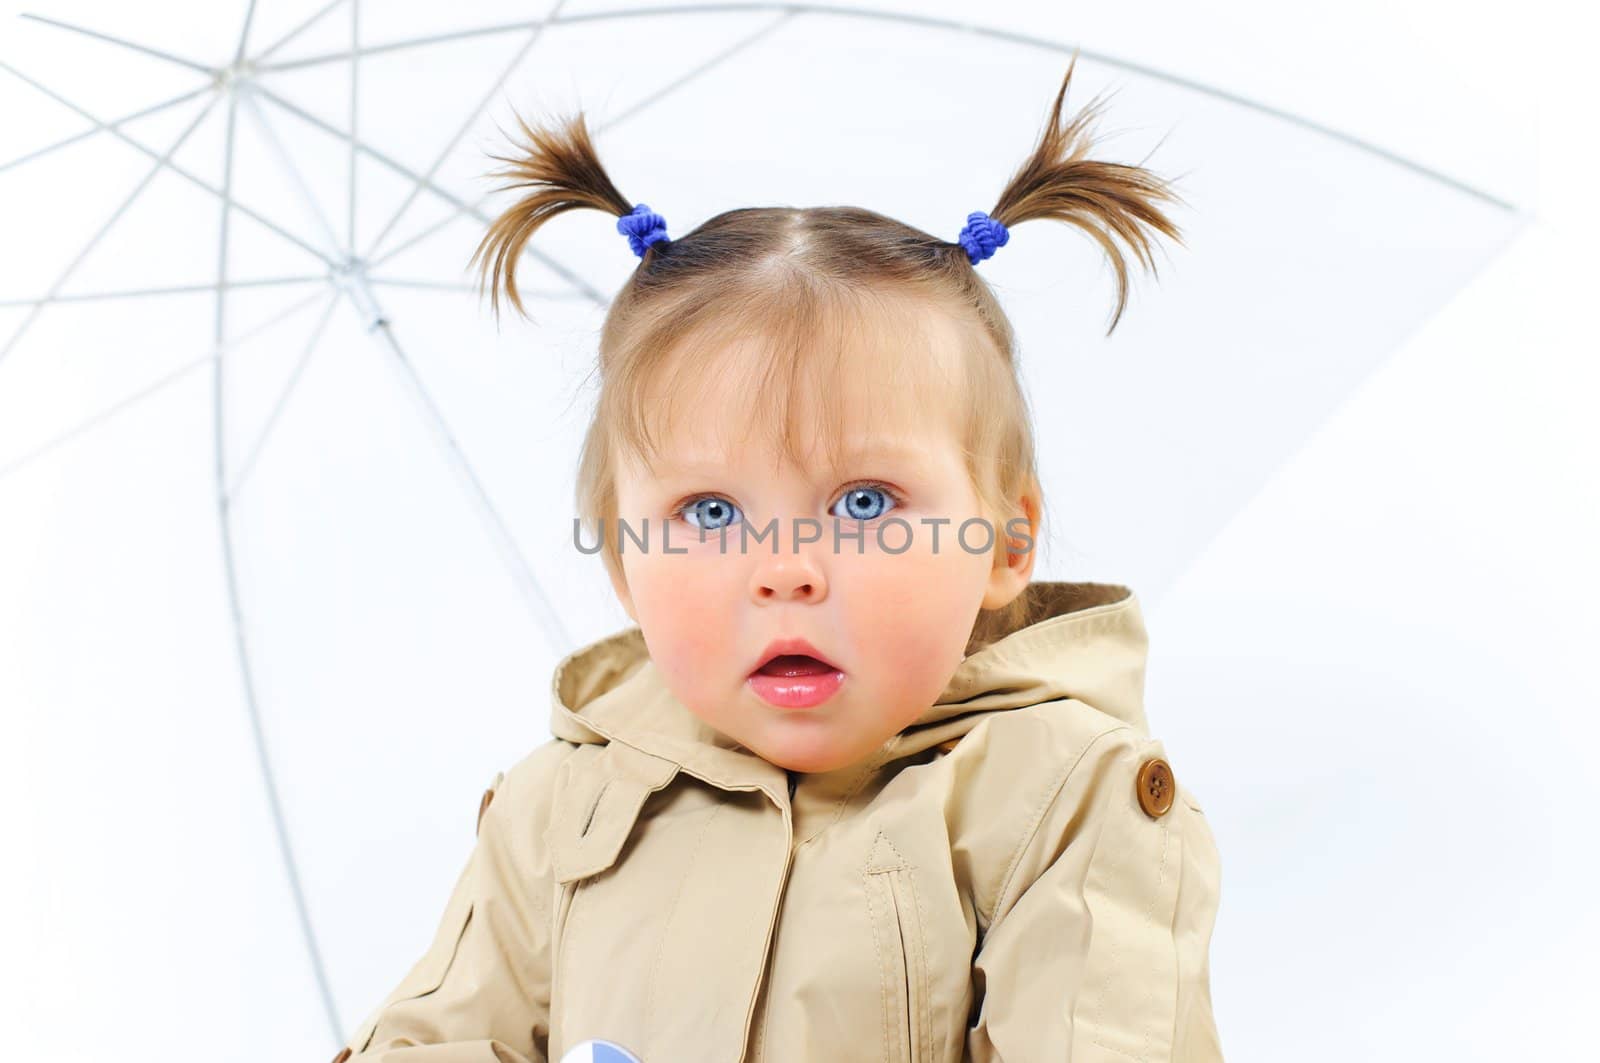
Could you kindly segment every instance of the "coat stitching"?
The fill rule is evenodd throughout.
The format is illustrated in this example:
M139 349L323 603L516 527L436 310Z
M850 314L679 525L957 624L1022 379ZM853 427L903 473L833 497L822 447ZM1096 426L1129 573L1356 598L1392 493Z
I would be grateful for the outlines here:
M713 821L727 805L719 803L712 807L696 837L693 849L683 866L683 871L676 886L656 948L656 954L652 962L643 1019L644 1028L649 1029L659 982L658 973L673 920L676 914L686 881L695 865L695 858Z
M397 990L395 995L385 1001L369 1016L370 1028L366 1030L365 1039L360 1046L363 1052L370 1046L378 1029L382 1026L385 1015L394 1006L427 996L436 991L442 985L455 961L475 909L475 904L469 904L465 917L460 926L453 932L454 942L444 966L436 977L431 976L423 981L432 983L429 988L416 992L407 991L401 996ZM432 945L419 963L419 967L433 955Z
M774 945L787 898L789 876L792 872L793 822L787 810L783 810L786 828L784 868L777 880L775 906L768 916L761 953L756 956L748 978L757 982L757 990L748 1007L753 1009L764 1004L765 1008L761 1017L763 1028L770 1013L771 1001L769 968L775 960L776 950ZM751 920L744 932L745 938L753 937L755 928L761 924L757 912L752 912ZM745 1035L748 1039L748 1028L756 1022L753 1012L747 1012Z
M766 1038L772 1010L770 998L770 983L762 988L759 995L766 998L762 1011L761 1020L756 1027L752 1058L752 1063L760 1063L765 1057Z
M1164 880L1170 830L1164 821L1160 826L1163 836L1163 848L1158 870L1158 882L1146 914L1146 925L1153 924L1156 904ZM1125 1058L1136 1060L1140 1063L1147 1063L1150 1040L1150 1029L1146 1027L1144 1047L1136 1057L1124 1050L1108 1044L1096 1037L1092 1042L1096 1045ZM1103 1010L1112 971L1116 969L1117 964L1112 964L1108 968L1096 1000L1095 1013L1095 1024L1097 1029L1103 1029ZM1153 996L1152 979L1145 979L1147 987L1143 1000L1150 1000ZM1113 867L1120 869L1127 855L1126 850L1121 850ZM1119 955L1119 948L1114 946L1112 957Z
M909 1021L907 1055L916 1060L915 1045L934 1046L935 1040L931 1011L926 936L927 916L914 875L907 873L916 870L880 828L869 851L869 865L880 842L892 852L895 862L890 866L866 869L868 904L880 974L880 997L883 1002L886 1058L888 1053L887 1034L891 1019L885 979L885 960L877 930L877 910L873 904L872 875L885 879L884 888L895 902L894 919L901 938L902 953L907 989L906 1009ZM895 880L904 881L916 911L916 942L908 941L905 927L898 913L902 901L895 893ZM911 988L914 980L918 991L916 1011L912 1011ZM913 949L920 950L921 958L913 971Z
M879 873L889 917L885 924L892 927L900 961L900 984L904 993L903 1015L898 1012L885 1018L896 1020L895 1027L904 1039L905 1059L910 1063L918 1063L915 1052L918 1027L918 1018L913 1009L912 996L915 989L911 951L908 945L903 914L906 902L895 887L903 867L896 867ZM891 950L891 962L896 954Z
M909 864L886 873L890 878L890 890L895 893L897 925L900 932L907 988L908 1037L912 1040L907 1049L913 1063L917 1063L920 1057L915 1050L918 1045L929 1046L931 1042L931 1023L928 1002L928 987L926 945L921 918L921 906ZM914 943L908 934L904 919L899 918L903 907L909 915L911 908L916 909L918 920ZM894 887L896 881L905 882L905 889L911 893L911 906L907 907L905 899ZM917 991L916 1011L912 1011L911 990L914 984ZM917 961L913 972L913 959Z
M1121 954L1121 939L1113 939L1110 946L1108 964L1095 999L1093 1017L1096 1030L1104 1028L1103 1020L1104 1008L1112 975L1119 965L1117 961ZM1115 859L1107 869L1107 876L1110 881L1117 881L1119 872L1127 856L1127 849L1117 849ZM1104 1043L1097 1036L1092 1043L1126 1058L1139 1059L1126 1051ZM1097 851L1101 840L1097 838ZM1102 826L1102 833L1106 829Z
M1056 777L1035 810L1008 862L1000 886L986 920L990 932L994 929L995 914L1001 910L1006 899L1023 854L1036 835L1048 808L1055 801L1068 779L1091 747L1104 736L1122 730L1132 730L1130 725L1120 724L1094 735L1069 760L1068 764Z
M885 972L885 958L878 928L878 921L874 900L875 885L872 880L873 872L863 871L862 876L867 902L870 927L874 942L880 993L880 1016L881 1058L886 1061L890 1061L889 1048L889 1006Z
M1158 869L1158 878L1155 893L1151 898L1150 907L1146 917L1147 923L1154 923L1157 903L1162 894L1164 884L1171 833L1170 825L1163 821L1162 826L1163 840L1162 853ZM1146 1000L1153 1002L1155 980L1154 975L1158 972L1152 972L1152 978L1146 980ZM1147 1026L1143 1056L1147 1058L1150 1050L1153 1031Z
M562 928L562 934L555 958L555 965L552 969L552 982L553 988L561 973L568 968L566 958L575 928L578 924L577 918L583 909L574 910L588 879L576 879L566 887L571 889L571 895L567 902L565 917ZM552 1024L557 1020L552 1015Z
M876 850L880 842L894 854L895 863L889 867L869 868L864 869L870 874L879 874L909 866L903 855L887 836L883 829L879 829L874 839L873 845L869 851L869 865L873 854Z
M924 1038L923 1042L933 1050L934 1058L941 1058L939 1050L941 1046L932 1020L930 996L930 965L927 955L927 916L917 884L915 875L908 875L907 879L918 914L918 927L919 947L922 951L922 975L921 1014Z

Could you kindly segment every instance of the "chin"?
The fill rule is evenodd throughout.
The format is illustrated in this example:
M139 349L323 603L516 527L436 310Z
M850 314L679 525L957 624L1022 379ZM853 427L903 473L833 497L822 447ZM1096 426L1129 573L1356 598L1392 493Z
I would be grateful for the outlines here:
M813 774L827 771L833 766L828 761L800 756L770 757L763 758L778 767L790 771L806 774Z
M760 754L770 763L787 770L810 774L827 772L851 763L853 759L847 754L831 749L815 750L802 747L789 746L774 749Z

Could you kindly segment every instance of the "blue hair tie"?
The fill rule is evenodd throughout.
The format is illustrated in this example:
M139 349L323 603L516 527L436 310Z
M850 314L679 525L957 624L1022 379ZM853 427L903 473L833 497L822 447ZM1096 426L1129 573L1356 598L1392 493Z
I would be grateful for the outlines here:
M998 248L1009 242L1009 230L1000 222L981 210L968 215L967 223L960 232L958 239L974 265L992 256ZM658 242L668 239L666 219L650 210L647 204L639 203L629 214L618 219L617 230L627 236L633 252L642 258L649 247Z
M992 256L998 247L1005 245L1009 239L1009 231L1005 226L981 210L968 214L967 223L959 234L958 241L966 250L973 265Z
M631 248L636 255L642 258L649 247L660 241L668 240L666 221L659 214L653 213L646 204L640 203L635 206L630 214L619 218L617 225L618 231L628 237Z

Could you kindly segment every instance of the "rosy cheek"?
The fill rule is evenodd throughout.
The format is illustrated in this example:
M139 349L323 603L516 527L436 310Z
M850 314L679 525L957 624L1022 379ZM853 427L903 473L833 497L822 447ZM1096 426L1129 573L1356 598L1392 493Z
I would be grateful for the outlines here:
M980 601L982 558L947 556L942 538L938 556L913 549L899 555L880 553L848 558L849 571L836 581L835 591L847 602L853 641L859 646L870 646L872 665L910 696L937 695L950 669L958 663Z
M629 559L626 570L640 625L649 637L650 652L664 670L690 684L703 685L715 680L741 649L735 644L729 627L734 605L725 565L721 572L686 555L656 554Z

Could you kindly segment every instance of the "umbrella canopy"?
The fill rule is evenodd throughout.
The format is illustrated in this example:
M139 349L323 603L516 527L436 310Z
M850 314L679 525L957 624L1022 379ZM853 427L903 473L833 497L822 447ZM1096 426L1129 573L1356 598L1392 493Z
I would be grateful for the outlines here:
M1114 282L1094 243L1065 226L1027 226L983 269L1016 324L1051 511L1040 576L1123 580L1152 602L1348 394L1512 237L1522 216L1494 197L1318 122L1017 18L982 26L948 16L956 4L846 8L807 4L603 5L570 0L533 19L523 4L260 3L115 6L65 3L7 25L0 40L0 233L0 602L0 686L20 842L37 873L2 888L29 976L18 988L39 1037L70 1022L87 1043L115 1033L165 1049L179 1023L206 1044L252 1034L262 1060L334 1046L419 953L468 846L482 785L547 734L548 680L559 655L626 622L598 563L573 547L573 473L591 395L582 385L608 299L637 262L606 218L575 211L542 228L519 275L535 323L494 322L472 289L466 260L504 198L484 176L511 116L584 110L619 188L665 215L674 234L737 205L857 203L953 240L969 211L988 208L1033 141L1074 47L1081 50L1068 108L1112 90L1099 155L1176 176L1187 247L1169 247L1157 282L1141 281L1115 334L1106 337ZM409 890L392 889L396 861L416 869ZM106 1002L85 1020L73 998Z

